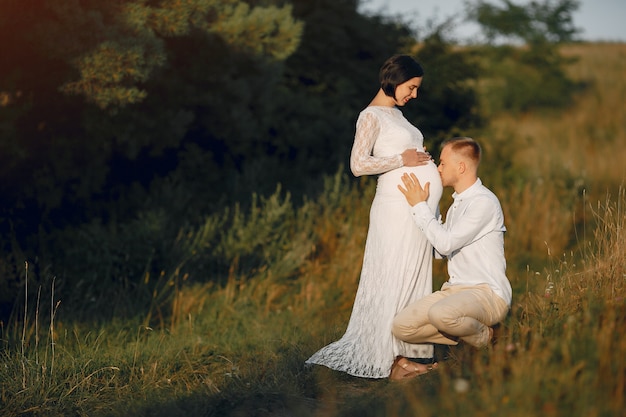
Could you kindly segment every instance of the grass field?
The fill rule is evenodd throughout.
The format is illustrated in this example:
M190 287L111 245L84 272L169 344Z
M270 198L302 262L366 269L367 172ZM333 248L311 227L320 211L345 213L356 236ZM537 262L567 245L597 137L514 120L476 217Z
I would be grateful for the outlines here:
M105 323L77 323L64 313L64 300L55 298L53 281L46 302L35 296L18 301L24 308L19 320L1 325L0 400L2 416L362 416L624 416L626 407L626 191L623 184L626 177L626 44L578 44L563 47L563 53L581 58L570 69L572 77L589 85L568 110L499 117L485 130L474 134L486 149L482 181L500 196L507 221L506 251L514 297L511 313L498 329L496 345L482 351L465 346L436 349L441 367L436 371L405 383L358 379L320 367L304 368L307 356L344 333L357 285L374 183L372 179L354 180L339 176L327 179L326 191L320 198L295 208L283 192L264 200L242 221L242 235L255 233L254 225L288 224L266 257L273 261L251 271L234 263L226 284L165 280L176 285L165 299L155 293L155 306L141 317ZM435 286L446 277L443 263L435 264ZM549 283L554 287L549 297L544 291ZM510 170L508 180L501 170L505 165ZM163 271L166 276L175 276L177 271Z

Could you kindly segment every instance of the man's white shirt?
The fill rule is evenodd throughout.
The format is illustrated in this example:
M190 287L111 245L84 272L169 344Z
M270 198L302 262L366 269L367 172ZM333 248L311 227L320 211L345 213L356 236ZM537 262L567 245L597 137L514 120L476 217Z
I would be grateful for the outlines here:
M503 213L498 198L477 179L473 185L459 194L455 192L452 196L454 200L446 215L445 223L441 224L424 201L410 208L414 220L438 253L448 258L449 285L468 285L487 284L510 305L512 294L511 286L506 274L506 262L504 254L504 234L506 230Z

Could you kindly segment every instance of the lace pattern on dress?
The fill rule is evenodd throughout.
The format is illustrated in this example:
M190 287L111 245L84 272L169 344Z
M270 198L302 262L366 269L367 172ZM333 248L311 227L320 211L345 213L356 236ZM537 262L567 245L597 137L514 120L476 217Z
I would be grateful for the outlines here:
M370 175L380 174L403 166L402 157L400 154L384 157L375 157L372 155L374 146L379 134L381 127L381 123L378 117L371 111L362 112L357 121L355 137L350 159L350 166L352 171L355 176Z

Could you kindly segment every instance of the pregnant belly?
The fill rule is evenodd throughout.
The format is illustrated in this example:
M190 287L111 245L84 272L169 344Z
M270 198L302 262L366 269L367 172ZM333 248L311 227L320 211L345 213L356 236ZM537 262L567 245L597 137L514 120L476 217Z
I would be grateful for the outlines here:
M441 197L443 189L439 173L435 164L432 161L425 165L414 167L403 167L392 170L380 176L378 180L376 194L378 197L390 199L400 199L404 200L405 198L398 188L398 185L403 185L401 178L404 173L414 173L417 177L423 188L427 182L430 183L428 204L434 211Z

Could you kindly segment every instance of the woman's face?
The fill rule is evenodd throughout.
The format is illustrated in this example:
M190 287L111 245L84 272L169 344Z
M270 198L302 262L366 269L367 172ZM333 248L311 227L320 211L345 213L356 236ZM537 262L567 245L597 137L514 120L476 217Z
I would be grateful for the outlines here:
M409 100L417 98L418 94L418 90L422 82L422 77L414 77L396 87L395 95L394 99L397 106L404 106Z

